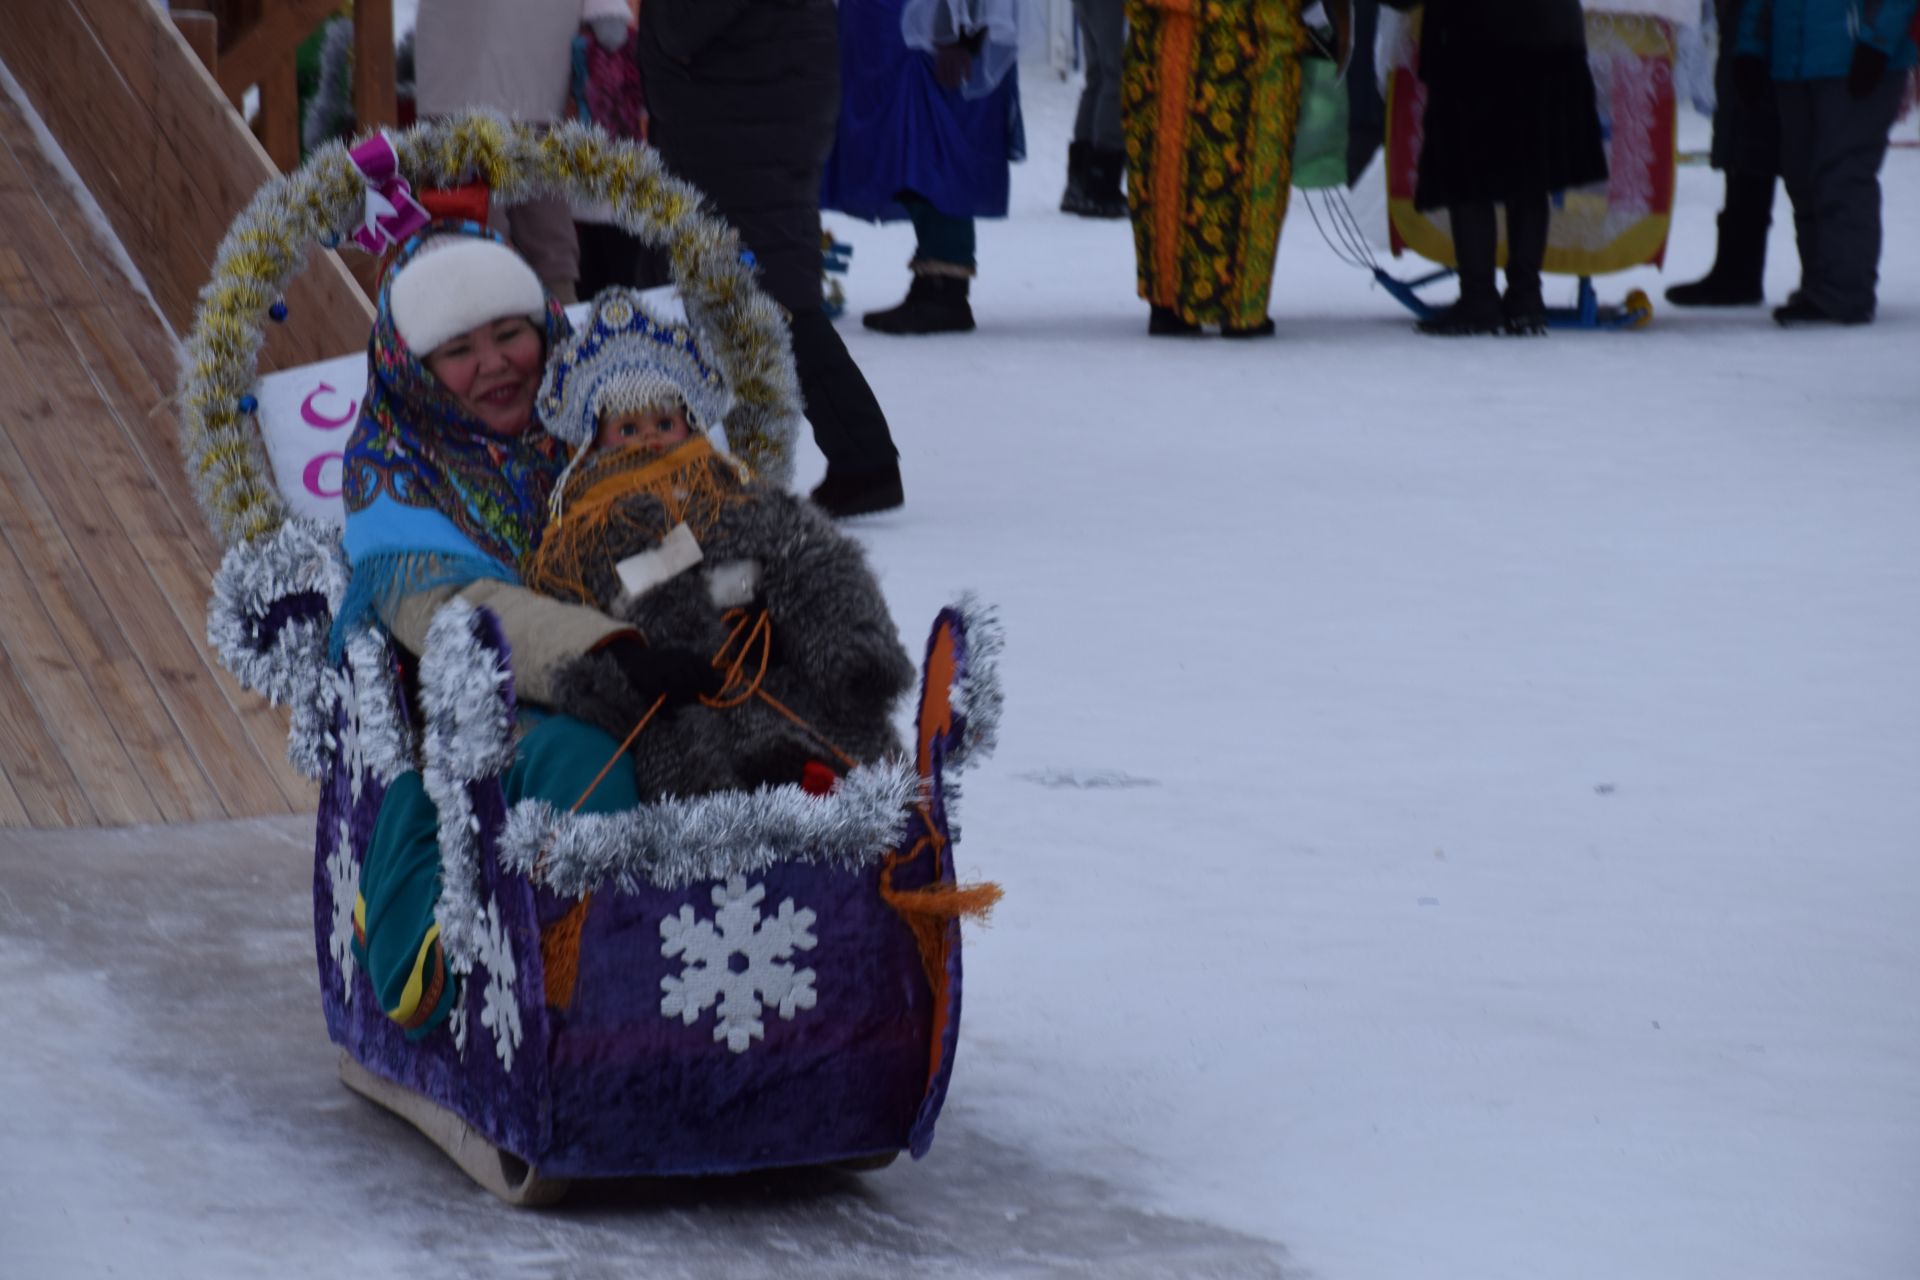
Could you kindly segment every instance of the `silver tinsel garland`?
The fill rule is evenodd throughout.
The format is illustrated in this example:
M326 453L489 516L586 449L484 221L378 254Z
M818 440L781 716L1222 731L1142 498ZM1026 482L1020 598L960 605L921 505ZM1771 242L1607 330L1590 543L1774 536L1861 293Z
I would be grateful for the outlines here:
M357 738L361 760L384 785L402 773L415 768L419 753L416 735L402 710L391 642L377 629L366 625L349 637L346 648L346 672L341 675L342 696L351 699L348 709Z
M347 569L336 532L312 521L295 517L282 524L273 534L230 548L215 576L207 623L208 643L242 685L265 696L272 704L291 708L288 756L295 768L306 777L323 778L332 760L332 730L338 692L326 673L326 642L332 614L345 589ZM283 613L302 595L315 597L307 610L282 617L272 635L266 630L277 606Z
M777 862L803 861L853 868L874 864L899 843L922 784L910 765L902 761L861 766L847 773L827 797L812 796L793 785L667 800L614 814L564 814L545 801L524 800L510 811L499 854L505 868L536 878L563 896L578 896L610 885L630 891L643 884L663 889L757 873Z
M997 667L1004 644L1004 633L996 611L969 592L962 595L953 607L961 615L965 637L966 659L964 672L959 673L950 689L950 704L961 729L960 740L945 759L945 769L956 774L988 758L996 747L1005 698Z
M421 700L426 721L422 757L422 781L440 816L441 892L435 909L443 945L453 972L470 973L486 942L486 910L480 900L479 821L473 810L469 785L494 779L511 762L514 752L514 715L508 655L485 637L485 612L456 597L437 612L430 626L421 664Z

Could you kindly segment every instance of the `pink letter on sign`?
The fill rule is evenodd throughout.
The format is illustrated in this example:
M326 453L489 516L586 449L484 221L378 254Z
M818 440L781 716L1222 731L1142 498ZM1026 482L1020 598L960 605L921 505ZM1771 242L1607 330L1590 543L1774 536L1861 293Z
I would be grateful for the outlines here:
M301 414L305 423L322 430L334 430L353 422L357 418L358 402L349 398L344 414L338 417L326 417L316 410L314 403L320 396L340 394L329 384L323 382L302 403Z
M338 485L339 478L336 472L334 487L325 487L324 474L328 462L338 463L343 461L343 455L338 452L329 452L317 456L308 463L303 472L303 482L308 491L317 497L327 500L339 498L343 491Z

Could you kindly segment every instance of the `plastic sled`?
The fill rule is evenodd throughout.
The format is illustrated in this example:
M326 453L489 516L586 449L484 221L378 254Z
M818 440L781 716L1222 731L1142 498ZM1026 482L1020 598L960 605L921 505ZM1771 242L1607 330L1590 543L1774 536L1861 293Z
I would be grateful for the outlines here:
M379 249L385 220L411 201L407 183L452 188L478 174L506 199L537 191L610 202L622 227L671 253L682 304L737 390L725 428L731 450L765 478L788 480L799 405L784 320L758 287L737 239L645 146L572 123L543 133L477 113L316 152L302 168L265 186L224 240L184 360L182 443L202 507L228 550L215 582L208 637L242 684L291 709L289 759L320 786L313 889L316 948L324 1012L346 1085L415 1124L477 1182L511 1204L549 1204L575 1179L732 1173L798 1164L869 1168L928 1151L954 1066L961 1002L960 918L983 900L953 886L953 775L991 750L998 718L997 624L970 600L939 613L928 643L913 758L852 767L824 796L785 786L662 802L615 814L573 814L533 800L508 808L500 779L513 758L516 714L510 658L493 617L457 599L436 616L410 698L388 639L370 627L350 636L341 662L327 661L327 636L348 579L336 528L291 511L258 439L258 338L307 252L352 238ZM437 919L458 996L452 1019L414 1042L383 1014L351 948L359 872L385 792L399 774L416 768L438 812L443 875Z

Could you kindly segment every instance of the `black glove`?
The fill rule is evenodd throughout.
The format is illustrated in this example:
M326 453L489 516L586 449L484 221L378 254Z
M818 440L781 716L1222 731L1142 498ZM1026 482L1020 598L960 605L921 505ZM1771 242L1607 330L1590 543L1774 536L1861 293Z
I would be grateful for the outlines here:
M1871 97L1881 84L1889 64L1889 55L1872 45L1862 42L1856 44L1847 78L1847 85L1850 95L1856 99L1866 99Z
M1760 56L1743 54L1734 58L1732 65L1732 78L1737 94L1742 101L1751 104L1761 101L1766 97L1771 85L1771 74L1766 60Z
M616 635L599 650L608 655L621 672L636 700L642 707L651 706L656 699L665 698L664 709L669 710L689 703L701 696L716 696L724 685L725 673L713 666L708 658L684 649L649 647L635 635Z

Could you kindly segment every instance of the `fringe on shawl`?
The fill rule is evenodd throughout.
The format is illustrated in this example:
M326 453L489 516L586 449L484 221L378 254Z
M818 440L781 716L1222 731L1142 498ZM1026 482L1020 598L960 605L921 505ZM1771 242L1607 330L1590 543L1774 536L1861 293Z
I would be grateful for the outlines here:
M520 579L509 569L485 555L460 556L441 552L385 552L368 555L353 563L347 585L329 636L328 661L331 666L342 661L348 637L362 625L379 621L380 612L391 612L404 597L437 587L488 579L517 583Z

